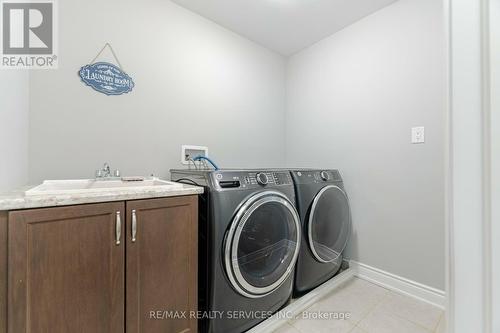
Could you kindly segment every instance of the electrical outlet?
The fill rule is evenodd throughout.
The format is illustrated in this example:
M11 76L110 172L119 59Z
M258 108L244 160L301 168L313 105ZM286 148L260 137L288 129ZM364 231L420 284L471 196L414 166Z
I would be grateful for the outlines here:
M414 144L425 143L425 127L421 126L422 127L413 127L412 130L411 142Z
M188 164L193 163L188 160L194 158L198 156L203 156L208 157L208 147L203 146L183 145L182 144L181 151L181 163L185 165L190 165Z

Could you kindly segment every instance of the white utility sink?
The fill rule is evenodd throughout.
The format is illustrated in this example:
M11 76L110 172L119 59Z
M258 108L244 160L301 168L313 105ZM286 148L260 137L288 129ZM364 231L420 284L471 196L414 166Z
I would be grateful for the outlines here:
M115 190L117 191L132 190L136 191L139 190L175 188L180 188L184 185L177 183L163 180L151 177L152 178L135 178L134 180L118 179L100 180L92 179L70 180L46 180L40 185L30 189L25 192L26 196L41 195L53 195L78 194L106 192Z

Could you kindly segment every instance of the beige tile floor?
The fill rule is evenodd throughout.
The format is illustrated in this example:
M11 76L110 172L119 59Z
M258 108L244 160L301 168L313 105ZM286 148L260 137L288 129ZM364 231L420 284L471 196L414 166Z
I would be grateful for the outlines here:
M443 310L416 299L398 294L358 278L354 278L307 309L295 319L289 321L274 332L279 333L385 333L444 333L444 314ZM326 313L335 316L335 313L350 313L349 319L317 319L305 318L306 316L310 317L312 313Z

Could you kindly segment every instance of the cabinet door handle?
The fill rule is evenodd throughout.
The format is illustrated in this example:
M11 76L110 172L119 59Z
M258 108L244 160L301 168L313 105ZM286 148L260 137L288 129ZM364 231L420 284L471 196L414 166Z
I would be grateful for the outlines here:
M117 211L116 214L115 232L116 238L116 245L120 245L121 241L120 242L121 236L121 215L120 211Z
M136 210L132 210L132 242L136 242L137 228L137 221Z

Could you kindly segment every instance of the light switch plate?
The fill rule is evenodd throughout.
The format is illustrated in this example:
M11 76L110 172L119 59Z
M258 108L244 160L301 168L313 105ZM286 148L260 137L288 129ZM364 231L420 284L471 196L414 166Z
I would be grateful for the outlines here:
M413 127L412 129L412 133L411 140L412 144L416 144L425 143L425 127L421 126L419 127Z

